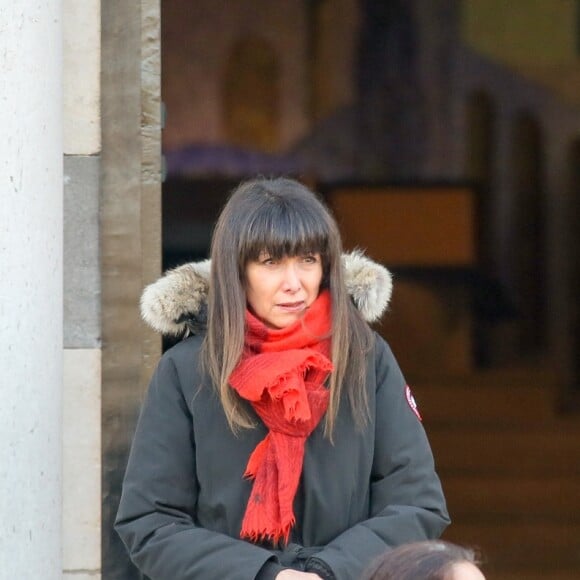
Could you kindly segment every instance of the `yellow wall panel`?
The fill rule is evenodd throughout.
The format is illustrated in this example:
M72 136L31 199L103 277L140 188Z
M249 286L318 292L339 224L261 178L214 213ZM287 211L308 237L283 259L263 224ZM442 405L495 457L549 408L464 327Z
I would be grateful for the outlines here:
M465 41L475 49L493 58L514 66L547 65L568 64L577 60L577 8L575 0L464 0L462 8L462 32Z
M355 247L363 249L372 257L390 266L461 267L473 265L476 260L474 225L474 208L475 201L473 193L467 188L372 188L349 188L336 189L329 197L329 202L334 212L343 236L345 247L351 249Z

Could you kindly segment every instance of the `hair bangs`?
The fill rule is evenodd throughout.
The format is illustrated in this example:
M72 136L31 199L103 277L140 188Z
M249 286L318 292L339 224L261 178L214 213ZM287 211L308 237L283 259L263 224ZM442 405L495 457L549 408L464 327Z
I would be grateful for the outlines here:
M298 208L291 204L282 203L262 205L248 221L248 226L239 255L242 262L242 268L249 261L257 260L263 251L274 259L279 259L285 256L295 256L318 253L326 257L330 235L328 222L306 208Z

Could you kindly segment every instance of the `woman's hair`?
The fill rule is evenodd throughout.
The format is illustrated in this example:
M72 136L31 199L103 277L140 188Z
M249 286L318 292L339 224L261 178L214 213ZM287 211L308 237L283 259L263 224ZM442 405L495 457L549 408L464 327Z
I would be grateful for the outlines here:
M345 285L341 259L342 245L337 225L327 208L312 192L299 182L285 178L252 180L241 184L235 189L222 211L213 234L211 249L211 271L208 300L208 328L203 351L203 362L218 392L230 426L234 431L240 427L252 427L253 423L238 395L229 385L228 380L239 361L244 348L246 303L245 270L249 261L257 260L261 252L265 251L274 259L317 253L321 255L323 271L321 289L329 288L332 304L331 356L334 367L330 380L330 399L326 417L325 434L331 437L343 391L347 394L355 421L362 426L368 416L368 404L365 386L366 354L372 343L371 331L349 298Z
M450 571L455 564L464 563L478 564L474 551L448 542L437 540L439 541L425 541L406 544L385 552L374 561L363 576L362 580L450 580Z

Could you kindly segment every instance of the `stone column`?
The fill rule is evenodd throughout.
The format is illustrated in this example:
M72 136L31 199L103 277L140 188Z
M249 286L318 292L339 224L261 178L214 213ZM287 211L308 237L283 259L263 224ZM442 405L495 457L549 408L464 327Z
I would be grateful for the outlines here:
M2 138L0 142L0 380L1 387L0 421L0 579L7 580L23 578L61 579L61 395L63 375L63 218L62 73L62 0L13 0L0 3L0 102L2 106Z
M102 385L101 358L101 313L99 205L100 193L100 45L101 31L100 10L101 0L63 0L64 78L64 310L63 461L63 580L100 580L101 566L101 392Z
M118 536L112 529L119 500L128 451L143 395L160 354L161 338L147 329L140 319L139 300L143 288L161 274L161 148L160 65L160 0L116 0L101 3L102 42L101 57L101 183L100 232L102 363L102 577L108 580L137 580L141 576L131 564Z

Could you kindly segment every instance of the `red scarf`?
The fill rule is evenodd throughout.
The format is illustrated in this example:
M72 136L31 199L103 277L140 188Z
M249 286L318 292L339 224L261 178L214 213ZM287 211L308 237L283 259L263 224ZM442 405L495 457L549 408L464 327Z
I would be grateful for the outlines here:
M329 359L331 319L331 300L328 291L323 291L299 321L283 329L270 329L249 312L246 313L246 331L244 356L230 377L230 383L242 398L249 401L269 431L267 435L251 453L244 476L255 479L242 524L240 536L253 541L269 540L276 544L283 540L287 544L291 528L295 522L293 503L302 471L306 439L317 426L328 406L329 392L323 383L334 367Z

